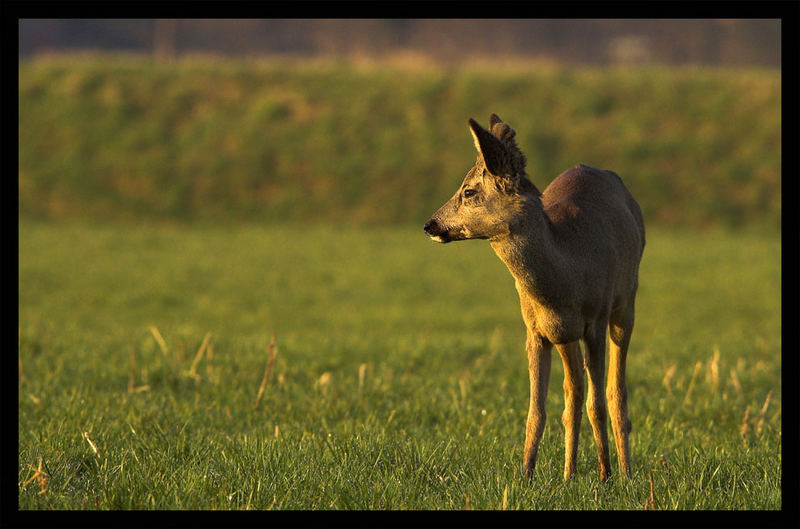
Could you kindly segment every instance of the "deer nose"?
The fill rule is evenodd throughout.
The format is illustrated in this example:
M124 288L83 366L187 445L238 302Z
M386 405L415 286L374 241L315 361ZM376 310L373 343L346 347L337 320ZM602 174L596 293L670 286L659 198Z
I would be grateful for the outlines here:
M431 235L433 235L436 230L436 222L432 219L426 222L423 228L426 234Z

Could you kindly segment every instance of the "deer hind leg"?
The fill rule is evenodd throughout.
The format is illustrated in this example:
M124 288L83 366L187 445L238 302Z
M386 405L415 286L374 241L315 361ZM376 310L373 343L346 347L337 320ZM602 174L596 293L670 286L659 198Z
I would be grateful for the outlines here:
M611 314L609 326L610 343L609 354L609 367L608 380L606 392L621 474L631 477L631 469L629 443L629 434L633 428L628 417L627 392L625 377L627 352L633 328L634 318L633 302L630 306Z
M577 456L578 441L584 395L584 380L582 356L579 341L569 343L556 346L561 356L564 369L565 408L561 418L565 429L565 457L564 480L568 479L575 473Z
M529 360L530 390L530 405L526 425L526 433L524 449L524 471L527 478L531 478L535 467L537 451L544 429L546 416L545 406L550 374L552 343L539 336L534 335L529 331L526 347Z
M586 352L585 362L588 379L587 411L592 427L597 450L602 481L607 481L610 475L610 469L606 397L604 392L605 350L605 326L585 338Z

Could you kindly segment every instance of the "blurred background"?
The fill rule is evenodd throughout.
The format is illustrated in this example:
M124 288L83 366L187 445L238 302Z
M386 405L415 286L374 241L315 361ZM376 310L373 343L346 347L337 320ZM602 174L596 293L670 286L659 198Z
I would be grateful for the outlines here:
M332 20L20 20L20 161L19 186L21 216L40 219L155 220L161 221L332 222L359 225L421 223L453 192L476 156L465 122L470 116L485 124L494 111L515 128L533 180L542 189L563 170L579 162L619 172L641 204L648 223L695 228L780 228L780 49L780 20Z

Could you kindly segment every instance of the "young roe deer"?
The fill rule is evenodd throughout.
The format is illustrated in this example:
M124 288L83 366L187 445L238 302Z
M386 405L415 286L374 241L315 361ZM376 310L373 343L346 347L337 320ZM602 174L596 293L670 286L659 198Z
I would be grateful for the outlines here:
M606 405L608 401L621 473L631 477L631 468L628 437L632 427L628 417L625 369L627 352L634 323L634 304L638 283L638 270L645 243L644 225L641 210L617 174L580 164L562 173L541 193L528 178L525 170L526 158L515 142L515 131L494 114L490 115L488 132L472 119L468 122L479 154L475 165L467 174L457 193L430 218L423 228L431 238L441 243L469 239L486 239L514 277L527 334L526 347L529 361L530 401L524 449L524 471L531 478L545 423L545 404L550 372L552 344L556 346L564 366L565 409L561 417L565 430L565 481L576 471L577 444L584 397L584 367L589 375L587 409L597 447L601 478L605 482L610 476ZM611 338L608 383L604 393L606 328ZM579 340L583 341L587 354L583 361Z

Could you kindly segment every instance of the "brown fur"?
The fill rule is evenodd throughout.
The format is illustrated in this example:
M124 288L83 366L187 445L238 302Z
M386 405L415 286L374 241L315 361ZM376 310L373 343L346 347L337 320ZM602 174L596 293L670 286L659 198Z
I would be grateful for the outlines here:
M633 327L635 296L638 285L638 269L645 243L644 225L640 208L617 174L580 164L560 174L541 194L525 173L525 157L516 145L515 132L492 113L489 132L472 120L468 123L480 156L455 195L432 216L425 226L426 233L439 242L477 238L487 240L514 277L526 329L530 379L530 399L524 454L524 471L531 477L545 422L545 402L549 378L552 345L556 347L564 365L565 409L561 419L566 431L565 480L575 472L582 402L585 396L583 369L588 373L587 411L594 431L602 480L610 476L607 424L607 401L610 411L620 468L625 475L631 475L628 435L632 428L628 419L625 368L627 351ZM605 380L606 328L611 337L607 390ZM586 358L582 358L580 340L584 342Z

